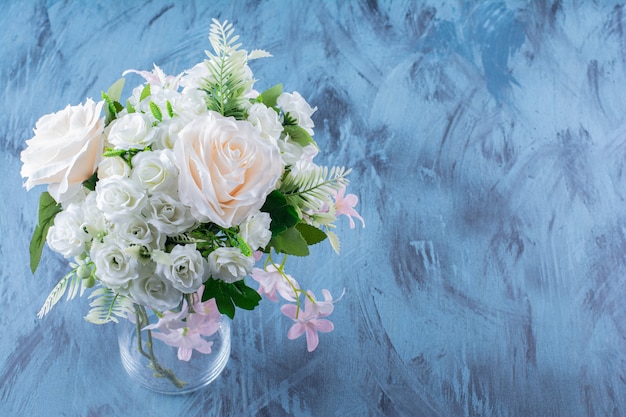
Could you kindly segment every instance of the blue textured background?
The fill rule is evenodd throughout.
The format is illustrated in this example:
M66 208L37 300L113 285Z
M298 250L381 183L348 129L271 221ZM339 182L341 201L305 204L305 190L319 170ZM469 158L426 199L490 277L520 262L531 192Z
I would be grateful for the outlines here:
M544 2L284 1L49 1L3 1L0 16L0 130L0 416L440 416L626 416L626 139L626 12L621 4L605 1ZM315 288L347 293L334 312L336 331L323 337L318 351L308 355L303 339L287 341L288 322L269 301L255 313L236 315L231 360L222 376L206 390L184 397L158 396L135 385L126 377L119 361L114 328L86 324L87 299L61 304L41 322L35 316L48 292L68 268L62 258L46 250L42 267L33 278L28 268L28 244L35 220L38 192L26 193L21 186L19 154L38 117L101 94L126 68L150 69L154 63L175 74L203 59L211 17L233 21L247 49L264 48L275 56L252 63L260 90L282 81L287 91L297 90L315 106L316 138L324 150L320 162L353 166L351 190L360 196L367 228L351 231L345 221L339 231L344 251L339 258L326 246L317 247L312 257L291 262L291 274Z

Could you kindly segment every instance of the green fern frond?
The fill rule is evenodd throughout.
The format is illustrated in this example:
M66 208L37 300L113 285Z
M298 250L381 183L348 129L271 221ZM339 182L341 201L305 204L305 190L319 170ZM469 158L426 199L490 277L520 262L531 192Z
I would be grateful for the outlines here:
M317 166L310 171L297 173L290 172L284 177L279 189L285 196L287 202L301 211L309 209L315 211L319 211L325 203L330 203L332 194L349 183L347 176L351 170L340 167L321 167Z
M91 308L85 319L91 323L96 324L104 324L112 321L118 323L117 317L127 317L128 314L134 314L134 309L132 300L128 298L115 293L110 288L102 287L94 291L89 298L94 300L89 304Z
M76 269L74 269L60 280L51 291L37 315L39 319L43 318L54 306L61 299L68 289L67 296L67 300L72 300L78 293L80 287L81 289L81 296L84 290L82 286L82 279L78 278L76 274Z
M233 24L226 21L222 23L214 19L210 31L209 39L215 53L206 52L208 59L206 63L210 76L204 80L206 85L202 88L207 94L207 109L218 112L225 116L233 116L237 118L242 118L244 113L243 106L247 100L243 95L251 88L254 83L247 68L248 55L245 50L240 50L241 44L236 43L240 36L234 34Z

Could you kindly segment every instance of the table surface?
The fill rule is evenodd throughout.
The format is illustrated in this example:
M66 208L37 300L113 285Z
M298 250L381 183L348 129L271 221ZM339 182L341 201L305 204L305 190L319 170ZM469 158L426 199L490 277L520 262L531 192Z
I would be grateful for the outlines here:
M564 2L262 1L5 1L1 16L0 95L0 237L0 415L5 416L532 416L626 416L626 139L626 31L626 10L614 2ZM313 288L347 292L333 314L336 331L323 335L319 348L309 355L303 339L287 341L288 321L270 301L253 313L239 312L233 322L233 353L224 374L206 389L186 396L162 396L138 387L124 373L119 358L114 327L86 324L87 299L62 302L42 321L35 316L50 289L68 269L65 260L46 249L40 269L33 277L28 268L28 245L35 222L38 192L25 193L20 176L20 154L39 116L98 96L128 68L151 70L153 62L173 75L202 60L211 18L233 21L246 49L263 48L274 56L251 64L261 90L282 81L286 91L298 91L319 109L314 115L321 164L352 166L351 185L367 227L351 230L344 221L338 230L343 246L341 257L321 245L306 259L292 259L290 273Z

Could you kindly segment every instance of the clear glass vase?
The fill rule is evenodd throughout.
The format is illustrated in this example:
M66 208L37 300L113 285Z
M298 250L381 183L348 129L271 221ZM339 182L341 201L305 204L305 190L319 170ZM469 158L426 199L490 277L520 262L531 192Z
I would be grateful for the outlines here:
M170 346L154 337L150 330L140 330L138 335L138 326L130 320L122 320L117 324L118 342L122 364L127 372L133 379L146 388L159 393L175 395L190 393L208 385L218 377L225 367L229 359L231 346L230 321L225 317L221 318L219 330L210 336L203 337L208 341L212 343L211 352L207 354L193 351L190 360L186 361L178 359L178 348ZM157 318L151 315L150 322L155 323Z

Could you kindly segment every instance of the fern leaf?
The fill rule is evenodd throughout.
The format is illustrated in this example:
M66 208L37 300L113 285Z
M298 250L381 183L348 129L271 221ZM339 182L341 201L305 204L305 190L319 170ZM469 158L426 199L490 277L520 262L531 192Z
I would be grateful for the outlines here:
M217 111L225 116L233 116L237 118L242 118L244 113L243 106L247 99L243 96L252 86L254 82L247 69L248 53L244 50L240 50L241 44L236 43L240 36L234 34L233 24L226 21L222 23L214 19L210 29L209 39L215 53L207 52L208 59L206 63L210 75L205 81L205 85L202 89L207 93L207 106L209 110ZM258 51L253 56L261 55Z
M81 287L82 280L77 277L75 268L60 280L51 291L37 315L39 319L43 318L63 296L69 288L69 292L67 292L67 300L70 300L74 298L78 292L79 287ZM81 296L82 294L84 289L81 289Z
M127 315L133 313L133 302L128 298L115 293L110 288L102 287L94 291L89 298L94 300L89 304L91 308L85 319L91 323L96 324L104 324L112 321L118 323L117 317L127 317Z
M338 254L340 254L340 242L338 237L335 233L330 231L326 231L327 236L332 248Z
M349 183L347 176L350 172L343 167L334 167L332 168L315 166L311 171L295 173L290 172L286 175L281 184L280 190L285 196L288 202L300 210L306 210L319 211L324 204L330 204L333 193Z

